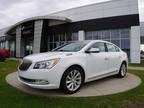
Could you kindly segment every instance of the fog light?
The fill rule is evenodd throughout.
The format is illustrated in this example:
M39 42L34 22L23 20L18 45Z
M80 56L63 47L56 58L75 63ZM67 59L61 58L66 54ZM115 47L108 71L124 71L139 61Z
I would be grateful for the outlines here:
M50 83L49 82L45 80L35 80L35 84L41 85L45 85Z

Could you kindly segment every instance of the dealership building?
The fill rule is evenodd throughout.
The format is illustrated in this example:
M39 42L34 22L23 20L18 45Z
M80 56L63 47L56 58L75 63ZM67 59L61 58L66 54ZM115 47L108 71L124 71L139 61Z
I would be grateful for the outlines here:
M142 43L144 44L144 30L144 25L142 22L140 25L138 4L138 0L114 0L106 2L91 4L92 5L83 6L62 11L43 16L38 16L25 19L7 28L0 30L0 49L9 49L12 57L23 57L27 55L36 53L45 52L52 50L52 49L71 41L96 40L103 40L111 42L117 45L122 49L128 54L129 60L132 63L140 63L140 44Z

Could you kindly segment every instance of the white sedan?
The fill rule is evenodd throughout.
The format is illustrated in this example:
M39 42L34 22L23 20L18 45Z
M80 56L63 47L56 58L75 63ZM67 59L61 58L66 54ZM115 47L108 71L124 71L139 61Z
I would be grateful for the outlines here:
M120 48L113 44L109 42L98 40L93 40L91 41L79 41L67 44L57 48L50 52L43 53L30 55L24 58L21 62L18 69L18 78L20 82L24 84L34 88L45 89L56 89L60 88L64 93L71 94L77 92L83 84L84 83L88 82L102 78L113 75L116 75L121 78L125 77L128 63L127 54L120 49Z

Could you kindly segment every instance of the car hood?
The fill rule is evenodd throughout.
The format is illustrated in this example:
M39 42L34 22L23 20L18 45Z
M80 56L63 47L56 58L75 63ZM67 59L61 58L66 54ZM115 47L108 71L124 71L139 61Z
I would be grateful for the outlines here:
M47 53L42 53L30 55L23 58L26 59L31 60L33 62L37 62L47 60L58 58L64 58L65 56L69 56L74 54L76 52L45 52Z

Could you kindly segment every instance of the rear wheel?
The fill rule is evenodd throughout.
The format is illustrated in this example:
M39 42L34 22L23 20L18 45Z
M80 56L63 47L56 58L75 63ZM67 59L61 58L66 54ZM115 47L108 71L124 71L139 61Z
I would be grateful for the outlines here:
M84 77L82 76L84 76L83 73L82 69L81 69L78 67L72 67L67 70L66 71L63 76L61 82L61 88L63 92L67 94L71 94L77 92L80 88L83 82Z
M126 69L126 65L127 64L123 63L122 64L119 71L118 77L120 78L124 78L126 75L127 67Z

